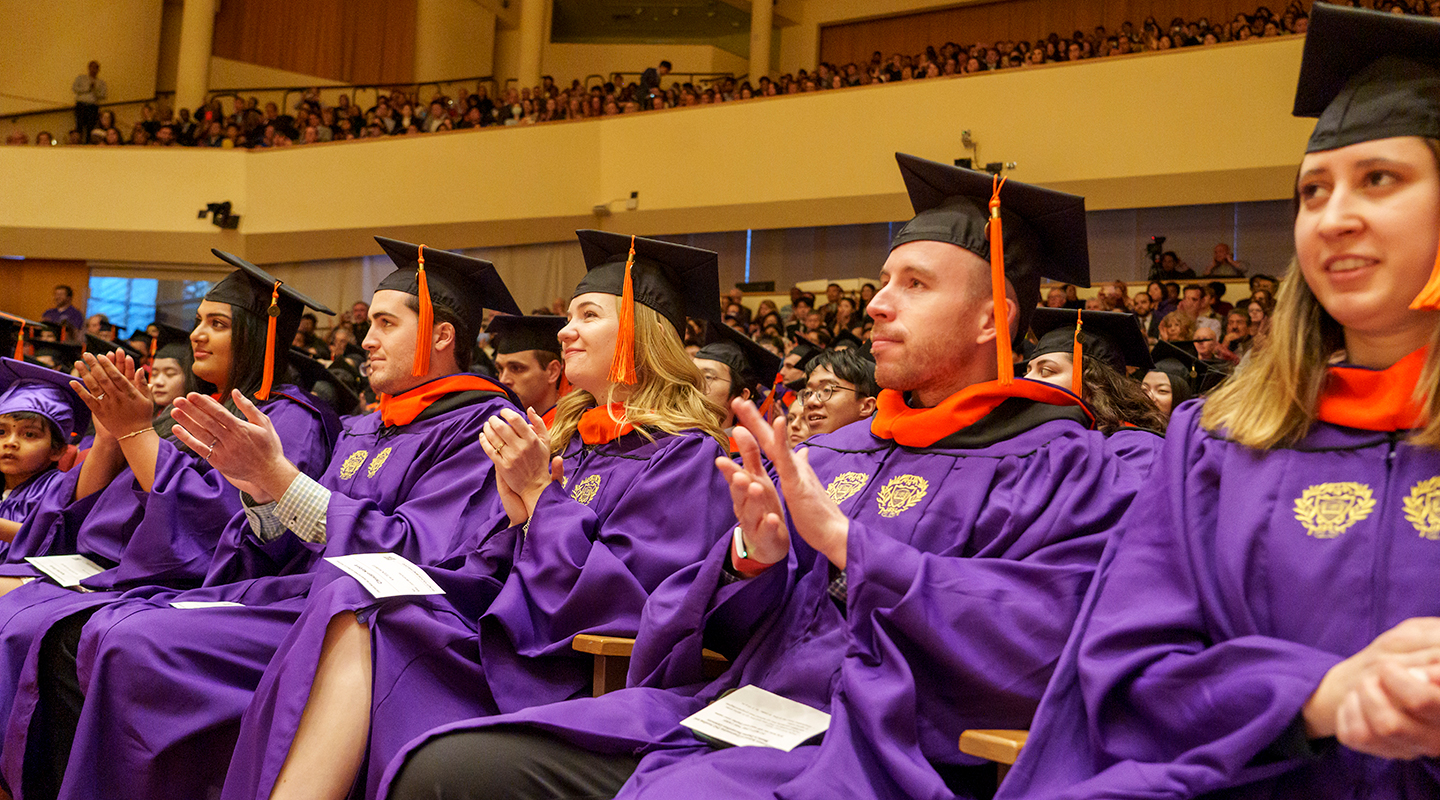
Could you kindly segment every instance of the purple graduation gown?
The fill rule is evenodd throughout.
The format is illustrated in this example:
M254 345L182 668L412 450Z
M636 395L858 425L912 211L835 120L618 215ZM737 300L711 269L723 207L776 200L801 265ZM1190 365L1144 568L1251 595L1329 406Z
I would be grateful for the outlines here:
M718 539L727 538L735 522L726 483L713 464L725 452L713 438L695 430L676 435L658 435L653 443L635 431L603 445L583 446L574 439L564 454L566 482L545 489L523 536L516 539L515 565L501 592L487 609L465 595L464 574L429 570L450 593L442 597L398 598L365 612L371 630L374 673L367 766L358 777L354 794L372 797L385 764L411 738L442 723L585 695L592 682L591 656L574 652L570 643L577 633L634 636L645 600L668 576L702 558ZM267 798L289 750L316 671L326 625L336 613L366 604L351 579L342 579L317 595L269 668L246 716L222 798Z
M607 695L447 726L408 743L408 751L445 732L497 723L532 723L592 751L645 756L620 797L707 798L953 797L930 762L965 763L956 745L964 728L1026 726L1075 617L1110 528L1117 523L1142 479L1141 439L1129 444L1133 457L1122 461L1079 410L1018 399L927 448L899 446L861 422L809 441L810 464L849 520L846 600L838 603L828 591L838 572L794 533L788 561L749 580L729 584L721 579L731 543L717 543L706 560L668 580L649 602L629 673L630 688ZM728 690L751 684L833 714L824 742L787 751L759 747L710 748L678 723ZM702 675L702 647L724 652L733 663L721 677L707 684ZM403 754L386 768L387 787L403 763Z
M1296 446L1261 452L1225 440L1198 426L1202 405L1193 401L1177 410L1153 475L1107 552L1091 594L1035 720L1034 732L1000 790L1004 798L1432 798L1440 796L1440 771L1435 760L1399 761L1365 756L1329 740L1307 742L1300 711L1327 671L1406 618L1440 614L1434 579L1440 572L1440 515L1436 515L1440 453L1406 444L1401 435L1318 423Z
M0 720L9 719L0 758L0 771L16 797L28 722L36 701L39 644L44 633L66 616L114 602L129 587L197 586L204 577L226 523L240 508L239 491L203 459L179 449L172 441L160 440L152 491L141 490L128 466L104 489L78 501L73 499L79 469L71 470L19 535L7 558L8 575L39 575L38 571L23 561L24 556L81 553L102 564L117 565L83 582L89 593L62 588L47 579L33 581L0 597L0 688ZM261 406L280 434L287 457L308 474L318 474L327 462L340 423L332 410L295 388L286 385Z
M289 532L266 544L249 532L243 513L232 520L206 586L183 592L131 596L100 611L84 625L76 669L86 694L61 798L193 798L214 796L223 780L241 716L265 668L306 605L306 592L341 574L323 557L390 550L420 564L471 562L474 592L493 598L508 567L512 546L488 461L478 441L483 421L514 404L499 392L460 391L442 397L406 426L384 426L379 413L350 418L320 483L333 492L326 513L326 545L305 543ZM173 608L177 601L239 602L245 607Z
M24 522L29 519L44 500L56 492L58 487L64 485L64 473L56 469L47 469L31 478L13 490L0 504L0 519L12 522ZM0 542L0 561L3 561L10 546L10 542Z

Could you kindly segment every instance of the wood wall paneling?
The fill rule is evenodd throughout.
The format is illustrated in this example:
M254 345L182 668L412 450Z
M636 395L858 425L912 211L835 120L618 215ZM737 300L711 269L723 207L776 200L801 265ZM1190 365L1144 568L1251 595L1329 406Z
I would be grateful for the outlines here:
M413 82L416 5L414 0L313 0L301 4L285 0L224 0L216 17L213 50L215 56L346 82L362 84L395 84Z
M1164 29L1175 16L1189 21L1205 18L1213 22L1232 19L1239 13L1252 13L1260 4L1259 0L1003 0L897 16L826 25L820 29L820 60L834 64L865 63L876 49L888 59L894 53L915 54L950 41L966 46L976 43L992 43L999 40L1038 40L1053 32L1067 38L1078 29L1088 34L1099 24L1112 33L1128 20L1139 30L1146 18L1153 15ZM1283 4L1271 6L1278 14Z
M88 266L86 261L39 259L29 258L24 260L10 259L0 260L0 281L6 288L4 300L0 302L0 309L30 319L39 320L44 311L52 306L52 289L59 284L71 285L75 293L73 303L83 310L88 292Z

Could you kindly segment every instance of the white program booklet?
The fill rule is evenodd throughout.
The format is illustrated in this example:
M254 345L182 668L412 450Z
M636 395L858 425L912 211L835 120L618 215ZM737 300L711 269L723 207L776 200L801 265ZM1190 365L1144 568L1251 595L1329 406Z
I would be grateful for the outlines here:
M105 569L86 557L78 555L67 555L28 557L25 560L63 587L76 587L85 579L105 571Z
M704 737L725 745L742 746L763 746L789 751L827 730L830 719L829 714L751 685L737 689L684 720L680 723Z
M368 553L326 558L326 560L355 578L377 599L399 596L432 595L441 595L445 593L426 573L414 564L401 556L391 553Z
M168 604L175 608L184 610L191 609L200 609L224 607L244 607L242 603L227 601L173 601Z

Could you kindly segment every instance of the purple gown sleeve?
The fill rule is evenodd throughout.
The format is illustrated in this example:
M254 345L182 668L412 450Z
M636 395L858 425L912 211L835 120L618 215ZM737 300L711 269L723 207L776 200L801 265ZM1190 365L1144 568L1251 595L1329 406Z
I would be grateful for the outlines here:
M238 492L221 473L199 457L179 449L172 441L160 440L154 482L150 491L143 494L143 516L124 544L118 566L109 574L97 575L84 583L91 588L128 588L144 585L164 585L179 588L198 585L203 579L226 523L242 511ZM319 475L328 463L332 440L318 411L279 395L262 406L280 437L286 458L307 475Z
M1122 785L1186 797L1283 773L1311 755L1302 736L1296 736L1299 711L1327 671L1343 658L1311 646L1263 634L1245 600L1244 588L1226 585L1215 548L1223 546L1216 532L1221 472L1228 446L1198 430L1198 404L1176 413L1156 468L1112 542L1037 721L1035 735L1002 789L1002 796L1082 797Z
M582 633L635 636L646 599L667 578L704 557L717 540L727 536L735 523L727 484L713 463L724 451L711 437L692 433L668 437L629 482L602 518L555 483L546 489L534 513L507 582L482 621L482 661L491 684L505 684L511 669L498 662L509 658L507 651L529 658L555 655L580 664L570 647L574 635ZM525 705L564 698L537 698L526 692L495 689L496 698L518 698ZM498 636L507 637L510 647L485 645ZM573 475L571 487L584 475Z

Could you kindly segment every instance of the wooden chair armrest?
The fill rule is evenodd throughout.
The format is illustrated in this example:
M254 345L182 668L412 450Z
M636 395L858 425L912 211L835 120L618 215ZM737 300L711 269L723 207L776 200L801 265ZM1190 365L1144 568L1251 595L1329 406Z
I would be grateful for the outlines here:
M571 644L574 650L600 656L615 656L630 657L636 640L630 638L583 634L577 634Z
M1018 757L1028 737L1028 730L982 730L967 730L962 733L959 740L959 748L962 753L982 758L1005 765L1012 765Z
M572 647L575 651L593 654L594 660L592 694L597 697L623 687L635 641L629 638L599 635L577 634L572 641ZM724 656L707 648L703 653L706 677L712 679L724 671L724 665L729 662Z
M628 657L632 655L635 640L630 638L583 634L577 634L572 641L572 648L577 651L589 653L595 655ZM728 663L728 659L721 654L709 649L705 649L701 652L705 661Z

